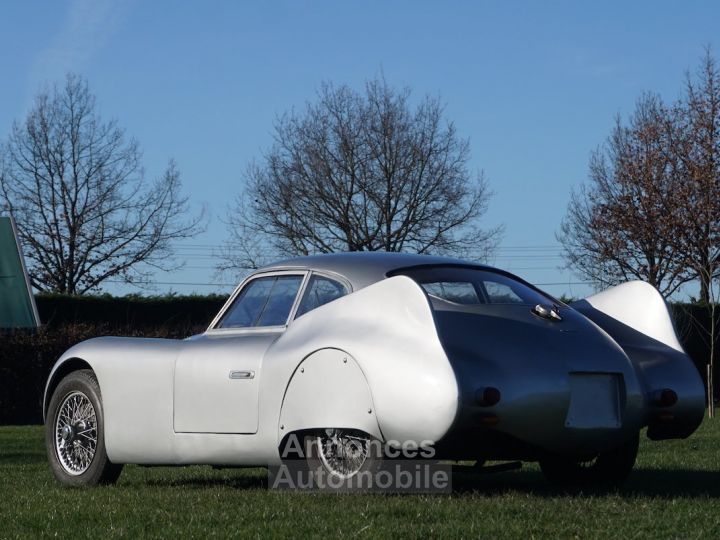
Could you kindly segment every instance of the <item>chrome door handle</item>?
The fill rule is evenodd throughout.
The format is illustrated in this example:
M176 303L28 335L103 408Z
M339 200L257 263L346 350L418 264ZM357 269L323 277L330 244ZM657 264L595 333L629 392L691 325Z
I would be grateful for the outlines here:
M241 371L237 371L233 370L234 371L230 371L229 376L230 379L253 379L255 376L255 372L250 370Z

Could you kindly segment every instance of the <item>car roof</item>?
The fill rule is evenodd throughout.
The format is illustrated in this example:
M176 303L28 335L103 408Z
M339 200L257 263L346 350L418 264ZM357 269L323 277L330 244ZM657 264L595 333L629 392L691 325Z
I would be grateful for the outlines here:
M256 272L262 272L284 270L312 270L337 274L349 281L355 291L382 280L386 278L388 273L396 270L427 265L446 265L469 266L491 270L496 270L486 265L465 260L441 256L388 252L350 252L346 253L336 253L306 256L281 260L261 268Z

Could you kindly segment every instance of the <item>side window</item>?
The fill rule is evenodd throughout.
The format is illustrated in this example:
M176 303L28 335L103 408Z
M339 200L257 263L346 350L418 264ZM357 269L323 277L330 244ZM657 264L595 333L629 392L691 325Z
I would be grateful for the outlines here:
M347 288L342 283L323 276L313 275L308 284L297 311L296 318L308 312L345 295L348 293Z
M301 275L282 275L257 278L246 285L218 324L217 328L239 328L263 326L277 326L285 324L303 279Z

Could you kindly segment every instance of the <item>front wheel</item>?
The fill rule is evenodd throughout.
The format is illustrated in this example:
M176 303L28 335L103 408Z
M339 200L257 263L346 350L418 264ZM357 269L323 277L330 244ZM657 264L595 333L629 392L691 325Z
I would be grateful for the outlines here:
M554 484L567 485L607 484L614 485L620 485L627 479L635 463L639 445L639 432L628 441L615 449L600 453L591 459L574 459L563 456L555 456L540 461L540 468L547 479Z
M111 463L105 451L104 436L104 422L100 388L94 373L90 370L80 370L67 375L58 385L51 398L46 419L45 432L46 449L53 474L60 483L67 486L89 486L114 483L121 473L122 466Z

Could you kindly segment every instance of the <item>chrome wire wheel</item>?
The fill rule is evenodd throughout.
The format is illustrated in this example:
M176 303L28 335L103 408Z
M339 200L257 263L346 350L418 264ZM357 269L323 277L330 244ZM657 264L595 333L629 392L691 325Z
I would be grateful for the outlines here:
M359 472L370 456L371 439L363 434L348 430L336 429L326 429L316 440L318 451L318 456L325 469L333 475L345 479L349 479Z
M55 421L55 448L58 459L63 468L69 475L78 476L86 472L91 465L95 456L98 441L97 418L95 409L91 401L86 394L75 390L66 396L57 410Z

